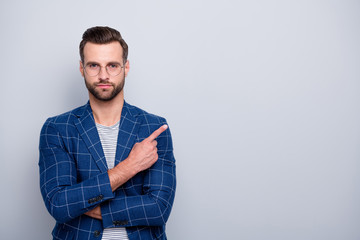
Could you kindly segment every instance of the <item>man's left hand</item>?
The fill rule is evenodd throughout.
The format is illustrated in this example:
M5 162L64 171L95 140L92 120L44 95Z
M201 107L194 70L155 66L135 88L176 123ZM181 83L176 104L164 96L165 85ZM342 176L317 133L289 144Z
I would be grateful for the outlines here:
M100 206L97 206L97 207L85 213L85 215L86 215L93 218L100 220L102 220L101 211L101 210Z

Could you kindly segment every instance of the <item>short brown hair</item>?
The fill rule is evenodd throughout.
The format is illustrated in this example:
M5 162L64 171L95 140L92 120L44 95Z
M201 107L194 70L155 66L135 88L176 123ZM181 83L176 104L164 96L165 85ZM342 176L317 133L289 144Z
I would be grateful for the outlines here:
M128 46L124 39L122 37L120 33L120 32L115 29L105 26L106 27L101 26L98 26L87 29L82 36L82 41L80 42L79 49L81 60L84 64L84 47L87 42L89 42L97 44L105 44L110 43L115 41L119 42L123 50L123 56L124 64L127 60L128 52Z

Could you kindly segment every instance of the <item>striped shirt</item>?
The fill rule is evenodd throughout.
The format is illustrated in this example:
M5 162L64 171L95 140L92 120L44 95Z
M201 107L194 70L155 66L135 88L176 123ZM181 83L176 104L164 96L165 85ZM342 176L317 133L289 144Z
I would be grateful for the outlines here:
M96 123L96 125L99 135L106 160L109 169L113 168L115 163L115 159L117 140L119 129L119 123L118 121L115 125L111 126L106 126ZM128 240L128 238L127 233L125 228L105 228L103 233L102 240Z

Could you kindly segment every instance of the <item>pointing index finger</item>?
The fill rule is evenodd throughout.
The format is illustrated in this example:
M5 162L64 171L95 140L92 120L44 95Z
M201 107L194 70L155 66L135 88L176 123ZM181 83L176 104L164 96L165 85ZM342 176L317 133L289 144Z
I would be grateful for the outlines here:
M156 139L161 133L165 131L168 127L165 123L164 125L163 125L152 133L147 139L150 141L152 141Z

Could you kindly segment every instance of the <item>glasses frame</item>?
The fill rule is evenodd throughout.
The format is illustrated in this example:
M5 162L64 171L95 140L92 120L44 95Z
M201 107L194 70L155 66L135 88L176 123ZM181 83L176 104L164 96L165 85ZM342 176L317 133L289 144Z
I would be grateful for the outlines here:
M85 72L88 76L93 77L98 76L100 73L102 68L106 68L105 69L107 73L108 74L113 77L115 77L121 74L123 71L124 66L120 65L122 64L117 63L115 64L119 64L121 68L120 72L118 74L114 75L110 73L109 72L107 68L110 65L115 63L109 63L105 66L101 66L101 65L97 63L93 63L91 62L86 64L83 64L84 73ZM98 73L95 75L90 75L86 70L86 66L90 65L88 64L96 64L100 67Z

